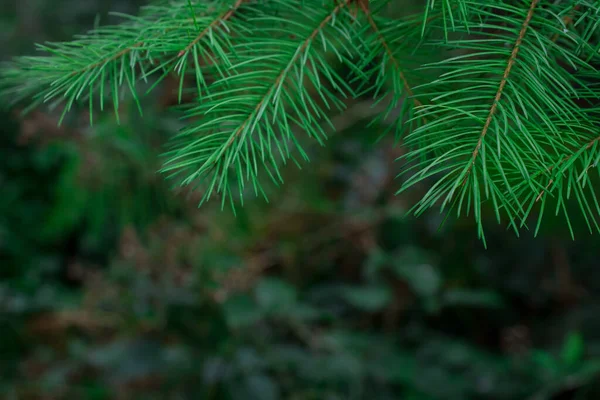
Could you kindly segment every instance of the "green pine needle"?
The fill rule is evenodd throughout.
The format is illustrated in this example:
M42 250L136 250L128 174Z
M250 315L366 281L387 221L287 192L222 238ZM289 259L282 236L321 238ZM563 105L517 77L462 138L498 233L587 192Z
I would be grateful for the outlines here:
M247 0L160 0L116 26L101 27L70 42L39 45L44 55L19 57L0 68L0 92L13 103L62 104L63 117L79 102L89 108L90 117L109 102L117 115L124 96L130 97L142 113L141 86L149 93L171 74L178 78L178 98L185 110L186 125L174 138L167 153L163 171L182 185L190 185L203 192L203 202L215 197L232 206L249 194L266 197L265 183L282 185L284 164L309 159L302 145L309 139L325 145L332 117L344 109L346 98L370 98L381 110L371 123L385 124L406 150L399 192L425 187L425 192L411 210L418 215L432 208L458 216L469 215L477 222L479 236L484 240L484 224L489 210L496 220L515 230L531 229L538 233L547 213L562 215L574 236L573 212L581 214L589 231L599 231L600 205L596 191L600 153L600 82L596 68L600 63L600 0L493 0L428 0L421 13L394 20L385 16L386 0L363 1L269 0L258 2ZM340 65L353 72L350 77L340 75Z

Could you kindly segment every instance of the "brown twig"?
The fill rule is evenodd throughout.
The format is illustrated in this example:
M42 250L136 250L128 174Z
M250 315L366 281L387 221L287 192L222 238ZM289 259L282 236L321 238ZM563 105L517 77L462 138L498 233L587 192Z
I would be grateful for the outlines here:
M569 160L575 155L575 151L574 153L568 156L566 156L557 164L547 168L545 169L549 172L551 172L556 166L560 165ZM539 201L543 195L554 181L552 178L546 186L538 195L536 198L535 202ZM585 150L587 150L591 148L595 143L600 141L600 136L599 136L589 142L585 145ZM591 168L591 164L586 170L586 172Z
M213 28L217 25L226 21L233 16L233 15L241 6L246 0L237 0L233 7L209 24L204 30L200 32L194 40L187 45L185 49L181 50L178 54L178 57L182 57L183 55L187 53Z
M69 74L70 77L86 72L120 58L131 52L135 49L143 45L145 41L140 41L124 49L109 57L87 66L81 69L74 71Z
M336 15L341 11L341 9L348 5L353 0L345 0L338 4L332 11L309 36L302 44L292 59L288 64L286 68L282 70L275 80L275 81L267 91L263 97L258 103L254 109L237 129L223 147L220 153L221 154L227 150L232 145L234 141L243 131L252 118L263 106L269 95L281 82L284 79L294 63L302 54L303 50L305 50L309 44L318 34L333 18Z
M143 40L137 42L130 46L121 50L113 55L96 62L76 71L71 72L68 76L74 76L86 72L120 58L130 53L136 49L144 45L145 41ZM203 38L209 31L212 28L219 23L228 20L241 5L246 0L238 0L230 10L221 15L216 19L206 28L183 50L179 51L178 58L183 55Z
M520 46L524 38L539 0L532 0L528 13L524 21L510 56L498 89L482 130L475 148L472 153L471 161L462 184L464 185L474 165L490 126L498 106L499 101L502 97L504 88L507 82L509 76L517 58Z
M364 13L371 27L376 34L392 63L397 70L407 94L412 100L416 107L420 107L424 105L419 99L415 98L412 90L398 60L394 55L389 45L372 17L369 9L368 8L368 1L366 2L363 0L358 2L358 4ZM429 18L424 22L427 23L436 18L435 16ZM428 121L425 117L421 117L425 125Z
M574 17L574 13L580 8L580 4L577 4L571 11L570 13L563 18L563 22L564 26L568 26L569 24L573 22ZM548 183L542 191L538 195L535 200L535 202L538 202L554 181L553 179L550 179ZM590 148L594 143L600 140L600 137L599 137L589 142L586 146L586 150ZM573 155L565 156L557 165L559 165L569 160ZM551 38L552 42L556 42L559 36L559 33L557 33ZM549 173L554 169L556 164L546 169Z
M370 25L376 34L389 58L394 66L396 68L403 83L403 85L409 97L411 97L416 107L418 107L423 105L419 100L413 97L413 92L408 82L404 73L401 68L399 63L388 44L371 15L370 11L359 3L365 14ZM423 118L424 122L427 121Z

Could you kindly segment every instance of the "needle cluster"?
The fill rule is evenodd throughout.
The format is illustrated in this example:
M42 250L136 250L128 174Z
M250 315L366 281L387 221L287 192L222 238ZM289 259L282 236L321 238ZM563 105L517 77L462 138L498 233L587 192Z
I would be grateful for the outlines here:
M77 103L86 103L92 120L96 108L111 104L117 114L124 95L132 98L141 108L139 82L147 81L150 92L169 74L179 78L179 100L193 96L183 107L187 124L174 138L167 151L163 171L183 185L192 185L203 192L203 202L213 197L234 205L250 193L265 195L264 183L282 184L282 165L309 159L301 144L308 138L324 145L332 116L343 112L347 98L370 98L381 110L372 123L386 121L390 131L407 150L401 161L406 165L400 177L399 192L426 184L427 189L413 209L417 215L435 206L447 214L473 215L483 238L483 207L493 209L497 219L518 232L530 224L532 215L537 215L537 230L546 212L564 215L568 223L574 206L584 217L590 231L599 230L600 204L595 191L600 153L600 0L428 0L420 14L390 19L385 12L388 0L212 0L155 1L134 17L125 15L123 24L97 29L66 43L52 43L38 46L44 55L17 58L0 70L0 88L11 100L60 105L66 114ZM341 75L340 70L352 71L350 76Z

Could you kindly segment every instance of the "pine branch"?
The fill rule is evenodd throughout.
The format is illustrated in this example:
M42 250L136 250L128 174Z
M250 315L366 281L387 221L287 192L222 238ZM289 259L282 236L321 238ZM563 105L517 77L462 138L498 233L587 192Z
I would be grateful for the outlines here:
M463 54L424 66L425 70L441 70L438 78L414 89L416 93L432 95L432 102L420 108L420 115L428 118L429 122L415 130L404 139L411 150L405 158L409 162L420 160L406 169L403 175L411 174L402 186L401 192L433 176L438 180L427 192L413 210L417 214L439 204L443 211L448 206L460 215L462 210L473 211L481 237L483 233L481 208L484 202L490 201L499 222L502 213L508 217L510 225L517 231L521 219L531 211L525 205L530 193L539 193L537 181L531 179L542 166L556 159L556 154L568 152L572 143L576 143L584 126L590 126L593 120L573 99L583 96L593 97L598 93L584 84L565 66L570 65L581 70L589 70L590 66L581 56L578 50L586 41L572 32L567 42L556 43L551 39L559 29L549 23L547 15L555 15L561 6L541 10L537 18L535 12L538 1L534 0L525 7L498 3L483 8L476 2L467 14L479 14L479 21L463 28L457 25L454 34L463 34L454 40L438 42L439 46L465 49ZM498 84L492 85L494 74L498 77ZM495 139L496 150L488 142ZM440 29L446 29L442 22Z
M522 226L536 204L541 204L535 233L539 232L543 216L547 207L547 198L556 201L556 214L561 208L573 239L575 235L570 219L569 212L570 196L574 193L581 213L592 233L592 225L599 232L600 205L589 177L589 170L597 167L600 160L598 144L600 140L598 127L600 122L597 105L600 100L600 85L585 83L595 81L598 73L593 66L583 62L571 75L580 87L578 97L581 102L591 102L583 108L584 117L574 124L578 134L574 137L573 144L551 159L559 161L544 164L530 179L515 188L523 203L528 205L522 219ZM552 42L557 43L559 38L565 38L559 42L571 45L572 50L584 58L580 50L585 48L590 32L598 28L597 20L594 16L600 13L600 4L593 5L579 2L563 12L562 25L552 37ZM572 30L568 31L562 28L576 19ZM580 36L574 41L575 29L581 30ZM540 187L536 190L526 189L530 186L531 188ZM538 183L538 179L544 181Z
M403 71L398 60L397 59L394 54L373 18L368 10L365 13L367 19L374 32L379 40L385 51L389 59L399 75L402 81L405 90L407 94L411 99L416 107L422 106L422 103L416 98L414 96L413 92Z
M467 0L427 0L423 17L421 35L424 36L431 20L430 13L437 11L442 18L443 24L443 31L445 39L447 40L449 33L455 31L457 23L462 23L468 32L469 27L468 20L473 7L473 3ZM458 16L454 12L458 10Z
M556 167L560 167L560 165L565 163L575 157L578 152L577 151L563 158L558 165L553 165L545 169L550 174ZM551 178L546 186L538 195L535 199L535 202L538 202L543 196L549 188L554 182L554 179ZM593 139L584 145L583 149L587 151L588 150L593 147L596 143L600 141L600 136Z
M363 81L370 84L362 91L373 95L376 104L387 100L387 105L380 114L373 119L373 124L385 124L389 126L384 133L394 129L397 142L404 134L427 122L427 118L413 118L418 108L423 107L423 101L413 92L413 87L430 79L419 74L418 67L425 58L431 60L431 56L419 47L419 26L422 21L421 15L411 16L401 21L373 17L372 12L364 12L370 32L361 33L368 38L362 44L363 58L359 68L364 74ZM434 14L429 20L439 18L441 14ZM393 118L396 122L389 125L386 121Z
M219 24L223 23L230 19L234 14L246 0L237 0L230 10L227 11L221 15L212 22L194 38L194 40L187 45L185 49L181 50L178 54L178 57L181 57L189 53L191 49L195 46L214 28Z
M196 4L190 11L191 3L187 0L180 0L166 6L149 6L140 17L128 17L130 21L117 26L101 28L66 43L55 43L37 46L49 56L20 57L0 71L5 94L11 96L15 102L32 96L36 105L43 102L66 100L63 116L80 100L88 100L92 119L93 99L98 93L100 101L100 110L104 109L104 92L110 92L117 117L122 87L126 87L142 112L135 84L141 79L145 81L158 72L157 83L173 71L181 76L182 84L187 67L187 54L193 52L194 58L194 69L199 91L206 87L204 74L208 64L200 65L199 58L215 59L209 53L218 54L221 58L220 63L228 65L223 47L229 47L226 36L232 28L216 30L232 17L243 2L237 1L231 9L225 0L209 6L203 3ZM191 27L195 27L200 32L192 35ZM181 50L181 41L185 41L185 50ZM181 100L183 86L178 94Z
M242 199L249 191L266 196L265 179L276 185L283 183L282 168L288 163L310 158L302 147L304 136L323 145L334 111L344 108L344 97L373 102L372 122L385 124L407 148L401 192L434 179L412 211L417 214L436 206L443 212L472 213L483 239L483 207L489 203L499 223L504 217L517 234L539 205L538 227L551 199L570 225L570 205L577 205L590 229L599 229L600 204L592 187L589 171L600 163L600 86L595 65L600 65L600 2L585 0L550 2L535 0L428 0L423 13L395 20L383 17L379 5L362 0L346 0L333 4L316 0L271 0L259 3L242 0L174 0L147 7L122 25L102 28L68 42L40 46L47 57L21 57L0 70L0 89L14 101L32 98L36 102L65 103L63 116L74 104L87 100L91 113L98 99L102 110L107 97L118 115L119 103L127 91L141 110L137 86L142 79L153 89L170 73L179 77L178 99L195 84L197 96L184 106L187 125L173 140L163 171L180 179L181 185L194 185L203 190L203 202L216 195L233 204L235 196ZM339 66L349 67L355 75L354 81L341 76Z
M350 28L349 19L345 22L338 17L352 0L345 0L330 10L305 2L287 1L278 5L277 17L266 12L246 22L258 33L234 45L235 61L230 75L209 86L209 97L188 112L188 118L201 118L180 133L174 149L167 154L169 158L164 169L176 175L184 174L183 185L204 183L205 189L204 202L216 193L222 195L222 201L233 201L231 176L235 177L241 199L247 183L254 188L255 194L264 193L259 177L262 171L276 184L282 183L279 162L291 158L290 145L296 148L306 160L307 156L302 150L298 141L292 133L291 127L297 125L310 136L322 142L325 136L317 119L328 119L325 110L311 98L303 79L307 79L317 89L326 108L332 104L340 108L339 94L349 89L324 57L327 51L345 47L349 51ZM305 21L296 21L288 25L288 17L297 13L297 8L303 6ZM319 38L323 48L315 47ZM329 92L326 83L336 92ZM292 26L294 33L290 35Z
M265 104L276 90L281 87L282 82L288 75L291 69L298 59L308 46L323 29L326 25L330 23L333 17L339 13L343 7L348 5L353 0L342 0L334 9L319 25L300 46L295 54L285 68L280 73L275 80L273 84L267 91L265 95L257 104L254 110L235 131L217 156L217 158L221 156L244 131L246 126L250 124L257 114L264 108Z
M507 64L491 107L474 150L473 151L471 160L463 181L463 186L468 178L479 153L484 139L488 132L489 128L498 106L498 104L502 97L503 92L512 68L517 59L519 49L528 28L535 9L539 1L540 0L532 0L526 17L524 21L509 58Z
M581 5L582 4L576 4L573 8L568 14L564 16L562 21L564 26L565 26L565 29L572 23L574 18L574 14L578 11ZM560 32L556 32L552 38L552 42L556 42L560 36Z

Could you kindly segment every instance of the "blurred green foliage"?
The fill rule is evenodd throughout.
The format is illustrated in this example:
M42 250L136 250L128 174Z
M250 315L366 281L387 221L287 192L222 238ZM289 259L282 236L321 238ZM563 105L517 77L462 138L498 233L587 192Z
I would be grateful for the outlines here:
M0 399L315 399L493 400L600 399L600 281L598 245L594 238L566 241L558 230L537 238L518 238L500 229L489 234L488 250L483 249L470 222L449 220L440 230L441 217L433 213L417 220L405 217L405 206L411 200L394 196L395 157L402 149L372 145L381 133L359 120L337 121L348 128L332 137L327 149L310 147L312 164L301 173L290 167L285 186L271 195L272 203L249 202L236 217L212 204L199 209L194 195L171 189L157 171L165 140L180 124L168 110L170 91L167 83L162 95L147 100L156 111L140 118L133 107L124 108L120 127L108 114L91 129L76 115L65 128L57 128L55 117L39 112L20 119L5 111L0 119ZM20 1L37 11L34 16L22 13L14 0L0 5L4 58L17 51L27 51L32 40L59 39L93 24L96 13L110 9L135 10L136 1ZM85 13L76 24L75 12Z

